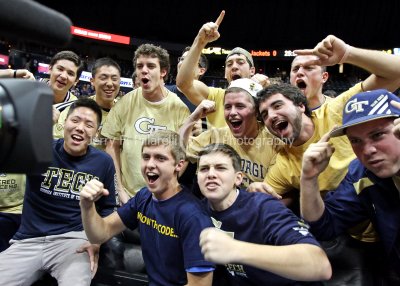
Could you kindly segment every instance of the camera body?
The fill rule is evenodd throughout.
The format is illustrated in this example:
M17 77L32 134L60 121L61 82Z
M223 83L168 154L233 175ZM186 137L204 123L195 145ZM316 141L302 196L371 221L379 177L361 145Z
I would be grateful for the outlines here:
M13 173L27 173L25 174L39 173L44 172L52 160L52 114L53 94L49 86L44 83L21 79L0 79L0 172Z

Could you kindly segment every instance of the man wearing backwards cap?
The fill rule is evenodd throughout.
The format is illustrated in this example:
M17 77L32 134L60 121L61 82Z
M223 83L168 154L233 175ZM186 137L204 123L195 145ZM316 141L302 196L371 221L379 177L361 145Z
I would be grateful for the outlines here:
M400 118L400 99L386 90L381 89L368 92L359 93L348 100L343 110L343 125L326 134L316 143L311 145L304 154L303 158L301 178L301 214L311 225L311 231L316 235L317 239L331 239L345 232L349 228L367 219L372 221L378 233L387 256L388 274L381 275L389 280L386 285L400 285L400 277L399 273L400 265L400 137L395 134L399 135L400 121L395 118ZM357 157L350 165L346 176L336 190L327 194L323 200L320 195L319 190L318 177L328 164L331 156L335 150L329 142L330 137L347 136Z
M207 99L216 102L215 112L208 115L207 119L210 124L215 127L222 127L226 126L223 115L223 101L225 89L209 87L202 82L194 78L194 71L197 67L202 51L208 43L216 41L220 36L218 30L226 11L222 11L216 22L209 22L203 25L195 38L190 50L182 64L181 68L178 72L176 81L178 87L188 98L194 105L199 105L202 100ZM255 69L253 59L249 52L242 48L236 46L227 56L225 66L225 77L229 83L233 80L241 78L250 78L264 86L269 85L268 77L261 74L255 74Z
M281 142L278 138L274 138L257 120L256 116L255 101L256 93L262 89L261 85L247 78L243 78L232 81L226 91L223 99L224 115L227 126L219 128L213 128L206 131L195 137L191 136L191 131L196 121L214 111L216 107L216 102L204 99L187 119L180 130L180 134L184 143L187 147L187 155L190 160L195 162L199 151L203 149L206 145L213 143L224 143L230 145L242 158L241 167L244 174L243 185L247 187L253 181L259 182L263 181L270 165L274 163L279 146Z

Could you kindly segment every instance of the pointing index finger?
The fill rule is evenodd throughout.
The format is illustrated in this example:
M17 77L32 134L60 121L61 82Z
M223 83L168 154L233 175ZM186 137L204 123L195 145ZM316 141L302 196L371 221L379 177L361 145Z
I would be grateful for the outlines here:
M326 133L320 138L319 143L328 142L330 138L331 131L330 131ZM335 127L331 130L335 130L336 127Z
M296 55L313 55L314 50L312 49L297 49L293 51Z
M222 10L219 16L215 22L215 24L219 26L221 23L223 19L225 14L225 10Z

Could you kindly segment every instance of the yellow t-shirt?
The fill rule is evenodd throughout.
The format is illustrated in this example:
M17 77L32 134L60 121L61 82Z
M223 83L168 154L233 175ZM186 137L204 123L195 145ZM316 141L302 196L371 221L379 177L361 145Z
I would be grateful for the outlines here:
M225 89L219 88L209 87L209 94L207 99L215 102L215 112L211 113L207 115L207 123L212 126L207 127L209 128L214 127L214 128L218 128L227 126L224 116L224 101Z
M259 135L246 145L240 139L236 139L232 134L229 127L217 128L213 128L202 133L198 136L190 138L187 147L187 155L191 162L197 161L199 151L204 147L212 143L224 143L230 145L241 156L241 168L244 174L243 186L246 187L253 182L260 182L264 180L264 178L268 171L269 167L275 163L276 154L283 143L271 134L264 128L260 124L259 129Z
M159 102L152 102L148 101L143 97L141 87L128 93L121 99L116 104L111 110L103 126L101 134L108 138L116 140L123 139L123 144L120 157L121 159L121 171L122 183L128 191L129 195L134 196L141 188L145 186L145 182L142 176L140 168L142 143L149 134L158 130L172 130L177 132L182 125L184 121L190 114L189 110L185 104L180 100L176 94L165 89L166 98Z
M335 125L339 126L342 125L342 114L344 105L350 97L362 91L361 86L361 82L337 97L324 104L319 108L313 111L311 118L314 124L315 128L313 136L305 143L299 146L292 146L286 145L278 155L276 160L276 164L272 167L265 178L265 182L272 187L279 194L284 194L294 189L300 189L300 179L302 160L303 155L310 144L318 142L323 135L331 130ZM349 164L356 157L346 136L341 136L329 139L335 149L328 166L320 175L318 179L320 190L324 193L331 190L335 190L346 174Z
M25 190L26 180L26 176L23 174L10 174L0 173L0 212L18 214L22 214L22 208Z
M273 188L278 194L284 194L294 189L300 189L300 179L302 160L303 155L310 144L318 142L323 135L331 130L335 125L342 126L342 119L343 109L347 101L355 94L362 92L361 82L342 94L313 111L311 118L315 127L314 134L307 142L300 146L290 146L286 145L278 155L276 160L276 164L271 168L264 181ZM330 139L330 143L335 147L335 151L330 159L328 167L319 175L318 180L321 195L323 196L329 191L335 190L347 174L349 164L356 157L346 136L335 137ZM349 232L356 239L368 242L376 241L377 236L371 224L367 222L353 228Z
M53 126L53 138L59 139L64 137L64 123L67 116L69 110L69 106L66 108L61 112L57 122ZM69 100L65 101L67 102L71 102L77 100L77 97L71 93L70 92Z

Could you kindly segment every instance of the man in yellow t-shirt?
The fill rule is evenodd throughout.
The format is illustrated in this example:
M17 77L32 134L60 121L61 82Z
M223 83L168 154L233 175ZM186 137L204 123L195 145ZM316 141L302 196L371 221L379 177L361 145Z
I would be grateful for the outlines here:
M207 100L202 101L196 109L186 121L180 131L183 140L187 147L186 149L188 158L193 162L197 161L199 152L206 146L212 143L224 143L229 145L237 151L241 158L241 169L244 174L242 185L246 187L253 182L262 182L270 166L274 163L277 152L282 142L271 134L257 121L256 114L255 97L257 92L261 90L262 86L250 79L244 78L232 81L230 85L225 92L224 103L225 119L228 126L219 128L213 128L206 131L197 136L190 136L191 131L195 123L202 117L215 110L215 102Z
M336 125L341 125L343 106L351 96L365 90L371 90L379 88L384 88L393 91L400 85L400 62L395 59L393 55L389 55L384 52L360 49L348 45L333 35L327 37L312 50L300 50L296 52L301 55L317 55L305 64L332 65L339 63L347 62L373 72L366 80L356 85L311 113L308 108L308 100L299 88L287 85L270 86L258 93L260 114L265 125L271 133L286 142L286 146L278 156L275 164L265 178L265 182L272 187L278 194L286 194L295 189L299 189L299 185L302 155L309 144L316 142ZM355 156L347 139L343 138L335 138L332 142L336 150L325 173L321 174L319 182L321 192L335 189L346 173L350 162ZM330 49L322 49L323 44Z
M316 55L305 64L332 65L339 63L350 63L366 69L372 73L368 78L319 108L312 112L308 109L306 97L299 88L290 85L270 86L259 93L259 111L264 123L271 133L285 141L286 145L278 155L274 166L272 166L264 181L268 187L264 187L261 183L255 183L248 189L261 191L270 188L287 198L283 201L289 205L297 195L294 191L300 188L300 179L302 158L304 152L310 144L318 142L323 135L328 132L336 125L340 125L343 117L342 112L344 105L353 95L365 90L384 88L393 91L400 85L400 62L394 56L378 51L360 49L348 45L334 36L328 36L312 50L301 50L296 52L302 55ZM352 239L345 235L338 243L329 244L328 255L331 259L342 261L352 256L356 262L343 268L342 263L333 264L333 275L332 282L328 282L328 285L338 285L336 281L352 281L355 275L360 275L360 281L368 280L375 267L367 267L379 261L380 252L372 249L373 245L369 244L368 251L365 249L366 245L360 242L346 242ZM318 178L319 189L323 196L327 191L336 189L346 174L350 163L355 157L350 144L346 137L338 137L330 140L335 149L327 168ZM375 233L368 221L352 230L353 237L365 242L374 242L377 238ZM370 253L367 258L366 253Z
M144 186L145 182L140 170L141 152L141 145L148 135L155 131L169 129L167 130L178 131L184 121L189 115L189 110L183 102L178 98L176 94L169 91L165 88L163 78L168 74L169 66L169 56L166 50L150 44L142 44L136 51L133 59L135 70L140 82L140 87L130 92L117 102L111 110L103 127L101 134L108 138L106 150L113 158L116 169L120 199L123 204Z
M297 55L293 60L291 64L290 75L290 83L295 86L302 90L307 99L308 106L312 111L317 109L327 102L331 101L333 98L325 95L322 91L323 89L323 85L328 81L329 75L326 69L326 66L324 66L313 64L309 64L310 60L314 60L318 58L313 55Z
M204 24L199 31L195 39L178 72L176 80L177 86L188 98L194 105L199 105L202 100L207 99L215 102L215 112L211 113L207 115L207 120L210 125L217 128L226 126L224 115L224 99L225 89L219 88L209 87L194 77L194 72L197 68L202 51L208 43L216 41L220 36L218 28L224 16L225 12L223 11L215 23L211 22ZM246 50L237 46L227 55L225 65L225 77L229 84L232 81L241 78L250 78L264 86L269 85L268 77L261 74L255 74L255 68L253 59L250 53Z

